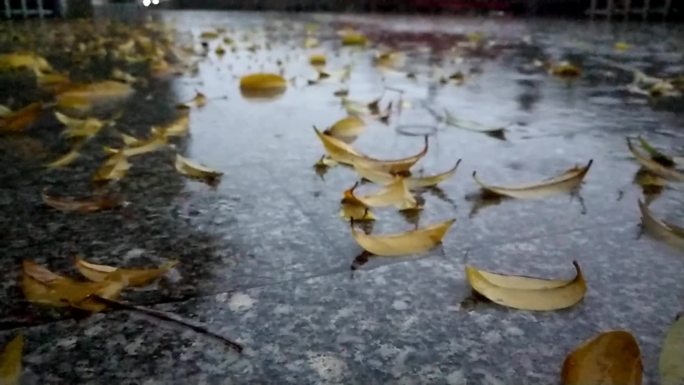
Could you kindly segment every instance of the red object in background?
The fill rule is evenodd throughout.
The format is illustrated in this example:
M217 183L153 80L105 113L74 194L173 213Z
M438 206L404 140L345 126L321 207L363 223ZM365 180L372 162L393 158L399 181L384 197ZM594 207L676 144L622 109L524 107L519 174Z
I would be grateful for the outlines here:
M412 4L418 9L431 10L440 10L463 11L477 10L494 11L504 11L511 8L511 0L411 0Z

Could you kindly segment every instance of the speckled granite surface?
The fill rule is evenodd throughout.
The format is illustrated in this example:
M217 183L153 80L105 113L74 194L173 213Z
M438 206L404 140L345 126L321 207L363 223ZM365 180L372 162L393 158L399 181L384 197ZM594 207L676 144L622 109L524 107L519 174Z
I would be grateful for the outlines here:
M197 88L214 99L191 115L191 136L178 144L180 151L226 173L216 190L182 178L173 171L167 152L142 156L120 187L130 204L122 210L84 215L63 214L41 205L42 188L68 195L87 191L87 177L99 159L98 142L72 168L47 172L40 165L65 150L55 143L54 122L46 119L29 137L1 137L0 206L0 276L0 346L20 330L27 337L24 383L33 384L557 384L563 357L579 342L606 328L632 330L642 349L647 384L657 384L657 358L666 327L684 305L684 253L639 233L638 188L631 183L637 169L624 144L624 136L642 134L668 152L683 152L682 99L651 103L621 90L631 76L604 63L613 59L660 75L684 72L681 27L441 18L296 16L292 25L294 36L302 37L304 22L319 21L324 29L354 22L390 44L400 45L410 29L441 42L451 34L478 31L512 41L530 35L535 44L504 49L497 57L481 61L482 73L461 87L438 87L426 81L387 77L385 83L404 90L412 105L387 126L374 123L355 145L381 158L416 153L422 139L396 135L397 124L436 124L439 128L422 166L428 172L442 171L462 157L459 173L436 190L424 192L425 208L419 218L408 219L390 210L380 210L373 231L393 232L454 217L458 220L440 248L420 257L372 259L352 272L352 262L361 251L338 216L340 193L356 181L350 169L334 168L320 178L311 167L323 152L310 125L327 126L344 115L331 93L339 86L291 87L283 98L264 104L241 99L234 75L265 67L279 58L287 59L292 73L307 74L306 57L276 44L271 53L209 59L201 64L199 76L160 84L135 96L129 106L141 113L126 114L124 124L135 133L167 117L174 102L189 99ZM57 271L73 273L71 258L77 253L95 262L132 266L153 265L174 258L182 262L175 271L152 288L127 292L124 299L195 320L245 345L241 356L209 337L128 312L114 311L76 320L66 313L40 311L25 301L17 285L21 260L28 257ZM551 277L571 277L573 259L580 262L590 288L583 302L568 310L546 313L516 311L473 300L464 276L465 262L496 271ZM475 169L483 179L497 182L535 180L547 177L591 158L595 161L579 197L561 196L538 201L508 201L480 208L471 197L477 190L469 174ZM282 28L289 17L278 15L190 12L155 14L158 19L175 19L179 28L200 32L204 27L229 25L241 31L275 21ZM422 108L423 104L462 112L472 119L493 123L512 122L506 142L442 126ZM380 77L370 66L369 52L344 52L330 56L333 69L355 56L358 63L351 80L352 98L369 99L383 90ZM571 57L585 67L585 76L572 85L520 67L540 55L554 58ZM684 206L681 186L673 185L654 201L652 209L659 216L680 224ZM620 57L611 50L615 40L628 41L634 48Z

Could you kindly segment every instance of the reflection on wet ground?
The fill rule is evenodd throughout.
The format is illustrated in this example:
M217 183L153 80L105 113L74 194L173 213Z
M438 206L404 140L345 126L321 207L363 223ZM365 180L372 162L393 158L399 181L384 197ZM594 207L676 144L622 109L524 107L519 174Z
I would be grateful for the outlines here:
M24 135L1 135L0 205L5 214L0 221L3 242L0 345L20 330L27 336L24 377L42 384L83 383L245 383L444 384L555 383L564 357L579 342L604 329L632 330L641 345L647 379L657 383L657 358L665 330L684 304L683 253L647 235L635 239L640 221L637 199L646 199L656 216L681 225L684 208L680 184L643 176L625 144L625 137L641 136L668 155L684 153L682 96L657 97L628 91L636 70L664 79L684 74L684 32L680 26L443 17L260 14L252 13L167 12L150 14L155 21L175 24L175 44L186 49L197 70L133 85L137 92L123 106L116 128L143 137L151 127L176 117L175 104L193 99L197 91L207 96L207 105L190 109L190 136L173 141L175 148L141 155L115 189L129 202L124 208L88 214L63 213L42 205L42 189L63 197L90 194L90 175L103 161L102 146L119 139L117 132L106 132L86 144L79 159L64 169L46 170L44 164L69 150L54 119L48 115ZM414 169L414 175L433 175L463 160L454 176L436 187L416 192L423 209L406 213L390 208L373 209L376 220L365 229L380 234L408 231L451 218L458 219L440 246L424 255L396 258L370 256L359 248L339 214L341 193L360 179L351 167L317 165L325 151L310 126L326 128L347 115L347 110L360 110L368 126L352 146L378 159L396 159L416 154L428 134L430 150ZM29 258L62 273L71 272L74 255L116 266L154 266L173 258L181 262L171 275L151 288L126 292L124 300L191 319L246 346L241 356L205 336L174 326L156 327L154 318L119 310L77 320L70 313L40 310L26 302L17 284L23 259ZM473 296L463 274L466 263L488 270L547 277L569 275L572 260L580 262L590 289L582 303L565 311L543 313L510 310ZM501 185L540 181L591 159L595 161L579 191L538 200L504 199L483 194L470 176L474 170ZM215 188L180 176L173 167L174 151L225 174ZM23 105L39 98L32 79L2 75L0 104ZM252 72L279 72L288 82L285 92L250 94L240 90L239 77ZM341 46L337 31L353 26L369 38L369 47ZM550 65L566 60L581 68L582 75L572 80L549 76ZM107 77L106 61L71 75L90 81ZM325 77L308 63L313 52L326 55ZM56 68L69 69L67 54L46 55ZM219 36L202 43L201 33L218 30ZM1 50L10 52L17 44L5 39ZM615 42L629 42L629 50L616 50ZM306 49L307 36L320 44ZM34 30L46 34L50 23Z

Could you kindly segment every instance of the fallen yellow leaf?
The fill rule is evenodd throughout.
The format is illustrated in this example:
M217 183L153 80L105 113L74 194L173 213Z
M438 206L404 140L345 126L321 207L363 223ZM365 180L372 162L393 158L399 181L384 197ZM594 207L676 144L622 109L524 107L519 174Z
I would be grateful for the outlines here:
M104 161L101 167L97 170L93 176L93 181L99 182L122 179L127 173L131 166L123 152L119 151L108 158Z
M309 62L311 65L318 66L322 66L326 64L326 58L324 54L312 54L309 58Z
M9 54L0 54L0 71L9 71L21 69L37 69L41 71L51 71L52 69L47 60L40 56L28 53L13 53Z
M640 200L638 202L641 215L642 224L644 231L655 237L663 240L675 246L684 247L684 228L678 226L668 222L659 219L654 216L645 203Z
M80 151L83 145L83 142L80 142L73 146L71 150L67 153L53 161L45 165L45 167L50 168L60 168L66 166L70 164L77 159L80 155Z
M638 139L642 148L650 155L651 159L662 165L666 167L672 168L676 165L674 159L670 156L663 153L654 147L648 142L643 138L639 135Z
M438 245L455 220L455 219L435 224L416 230L403 233L382 235L368 235L355 229L352 223L351 229L353 238L363 249L370 253L381 256L398 256L422 253L427 251Z
M45 191L43 191L42 196L43 202L49 206L63 212L72 212L87 213L111 209L120 206L123 202L123 198L120 196L112 194L108 195L99 195L87 198L80 198L82 199L73 198L57 197L49 194Z
M136 82L137 82L137 78L128 73L125 72L117 68L112 69L111 77L112 79L120 81L128 84L132 84Z
M415 198L410 192L404 178L399 177L378 192L358 197L354 195L354 191L358 183L344 193L343 203L351 203L360 204L367 207L382 207L393 206L399 210L406 210L419 208Z
M408 177L404 178L406 184L409 189L415 189L433 187L453 176L457 170L457 169L461 161L460 158L451 169L441 173L433 175L420 177ZM363 178L373 183L380 185L387 185L393 183L397 177L396 175L377 170L363 165L357 162L354 166L355 171Z
M445 123L448 125L470 131L475 132L482 133L498 139L505 140L505 128L497 127L489 127L481 124L477 122L465 120L457 118L453 115L447 110L445 110Z
M614 44L614 50L618 52L623 52L627 51L631 48L630 44L627 43L622 41L619 41Z
M353 115L344 118L334 123L331 127L324 131L325 134L343 141L346 143L351 143L365 130L366 126L365 122L359 117Z
M428 153L428 140L426 136L423 150L417 154L406 158L391 160L380 160L363 155L344 142L338 139L320 132L319 130L314 127L314 131L322 143L326 151L331 158L341 163L351 165L359 164L363 167L369 168L388 173L397 173L406 172L419 160Z
M368 40L366 36L360 32L352 30L344 30L340 32L341 39L342 45L354 45L363 46L367 44Z
M313 48L318 46L319 45L319 41L315 38L311 37L307 37L304 42L304 47L307 48Z
M557 77L571 79L579 77L581 74L581 70L576 66L567 61L563 61L558 63L552 64L549 70L549 73Z
M86 261L79 257L76 257L75 262L76 269L85 277L93 282L114 281L122 282L125 287L139 287L148 285L176 266L179 262L175 261L164 264L158 268L146 269L124 269L106 265L94 264Z
M571 353L565 359L561 373L561 385L642 385L642 363L639 345L631 333L624 331L608 331L600 334L582 343Z
M659 369L662 385L679 385L684 384L684 317L680 314L675 321L670 327L667 333L661 352L659 362Z
M100 82L82 85L73 86L58 94L56 98L56 106L61 109L78 113L83 113L95 107L113 103L128 98L134 91L130 85L122 82L109 80Z
M630 139L627 137L627 142L628 148L639 164L653 173L666 179L679 182L684 182L684 173L682 173L673 168L669 168L654 160L647 155L643 154L633 146Z
M23 131L36 121L42 111L42 104L38 102L34 102L17 111L8 114L4 116L0 117L0 133L14 133Z
M173 137L179 137L186 136L189 131L189 126L190 118L188 113L183 113L178 117L165 125L159 127L155 127L158 134L166 138ZM134 143L125 143L128 145L132 145Z
M177 154L176 156L175 167L178 172L191 178L200 180L212 185L218 182L223 173L209 168L192 161Z
M92 297L97 296L109 299L114 299L118 297L124 286L121 282L115 281L91 282L79 282L56 274L30 261L23 261L22 289L25 296L30 302L55 307L71 307L96 312L104 310L106 306Z
M545 311L562 309L573 306L582 300L587 288L578 263L573 262L577 276L572 280L549 280L520 276L509 276L482 271L470 266L466 266L466 278L473 289L493 302L508 307L525 310Z
M202 93L201 92L197 92L194 98L189 101L184 103L181 103L176 106L179 108L183 108L202 107L206 104L207 100L206 96Z
M580 185L583 179L593 163L591 159L585 167L574 167L566 171L560 175L540 182L513 186L495 186L487 185L478 178L474 170L473 177L476 182L483 190L497 195L520 199L537 199L561 193L571 192Z
M243 76L240 80L240 90L243 95L249 97L272 97L284 93L287 87L287 81L281 76L277 74L267 73L256 73Z
M70 79L67 75L63 75L58 73L53 73L43 72L37 69L33 69L36 76L37 85L41 88L48 91L53 92L58 92L63 90L70 85Z
M371 221L376 219L373 214L365 205L352 202L348 203L344 201L341 206L340 216L346 220L363 221Z
M23 335L19 334L8 343L0 354L0 385L19 385L22 372L22 358L24 343Z
M97 134L101 129L105 123L98 119L94 118L81 119L70 117L55 110L55 116L60 123L64 124L67 128L62 134L71 138L88 138Z

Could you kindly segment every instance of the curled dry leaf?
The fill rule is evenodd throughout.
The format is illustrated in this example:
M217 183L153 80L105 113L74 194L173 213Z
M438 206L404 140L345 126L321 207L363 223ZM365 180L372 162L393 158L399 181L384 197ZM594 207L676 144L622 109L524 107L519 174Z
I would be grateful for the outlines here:
M348 221L352 220L357 221L371 221L375 220L375 217L371 211L365 205L354 202L343 202L340 214L341 217Z
M93 176L93 181L100 182L122 179L127 173L131 166L126 156L123 152L117 152L105 160L101 167L97 170Z
M188 113L184 113L172 121L162 126L156 127L152 130L155 131L160 135L166 138L173 137L182 137L187 135L189 131L189 122L190 122ZM133 143L125 143L128 145Z
M590 160L586 166L582 167L574 167L557 176L537 183L533 183L514 186L495 186L487 185L478 178L475 170L473 173L473 178L480 187L487 192L497 195L520 199L537 199L561 193L571 192L579 186L594 161Z
M393 206L399 210L409 210L419 208L415 198L410 192L404 178L398 177L393 182L377 192L370 194L358 197L354 195L354 191L358 184L355 184L352 188L345 191L342 203L348 203L359 204L368 207L382 207Z
M59 109L76 113L85 113L93 108L120 101L129 97L134 91L130 85L122 82L108 80L106 81L81 85L76 85L69 88L57 95L56 100L56 104Z
M112 79L123 82L128 84L132 84L136 82L137 82L138 79L130 74L121 70L117 68L112 69L111 77Z
M505 128L489 127L473 121L470 121L457 118L447 110L445 110L445 123L451 126L474 132L482 133L498 139L505 140Z
M461 161L460 158L451 169L438 174L428 176L416 177L405 177L405 182L409 189L415 189L433 187L453 176L457 170L457 169ZM354 168L361 177L373 183L380 185L387 185L392 183L398 177L392 174L377 170L355 162Z
M369 157L362 154L355 150L345 142L320 132L319 130L314 127L314 131L322 143L326 151L331 158L341 163L349 165L359 164L364 167L388 173L399 173L406 172L419 160L428 153L428 138L425 136L425 144L423 150L417 154L406 158L391 160L381 160Z
M668 330L661 352L659 362L659 369L662 385L680 385L684 384L684 317L681 313Z
M12 53L8 54L0 54L0 71L8 71L24 69L36 69L42 71L51 71L52 69L46 59L38 55L29 53Z
M627 142L628 148L639 164L655 174L671 181L684 182L684 174L675 169L664 166L662 164L636 149L629 138L627 138Z
M70 151L51 162L45 165L45 167L50 168L59 168L64 167L70 164L77 159L80 155L80 151L83 145L83 142L78 142L80 143L75 144Z
M118 207L123 204L123 199L121 196L113 194L106 195L97 195L92 197L84 198L59 197L48 194L45 190L42 195L43 202L47 205L60 211L67 212L89 213L104 210L112 209Z
M22 372L22 359L24 343L24 339L23 335L19 334L8 343L6 345L0 354L0 385L19 385Z
M114 299L118 297L124 287L123 283L116 281L90 282L81 282L53 273L44 267L25 260L23 264L22 289L26 298L31 302L52 307L71 307L94 312L103 311L107 306L93 298L97 296L109 299Z
M431 249L440 244L443 237L456 220L454 219L435 224L419 229L404 233L381 235L368 235L355 229L352 222L351 230L353 238L364 250L375 255L382 256L399 256L422 253Z
M70 85L70 81L69 76L54 72L43 72L38 69L34 69L37 85L42 89L51 92L58 92L63 90Z
M630 332L616 330L604 332L582 343L572 352L566 358L563 364L561 374L561 384L566 385L642 385L642 376L643 370L640 349L637 341Z
M638 202L641 215L642 226L645 231L654 237L661 239L673 245L680 247L684 247L684 228L678 226L655 217L645 203L640 200Z
M319 54L312 54L309 58L309 63L314 66L321 66L325 65L327 61L325 55L323 54L317 53Z
M576 271L576 277L571 280L550 280L520 276L497 274L479 270L471 266L466 266L466 278L474 290L495 303L508 307L525 310L546 311L562 309L573 306L582 300L586 292L586 285L578 263L573 261Z
M650 155L651 159L665 167L670 167L670 168L675 166L675 162L672 157L665 154L661 152L654 147L639 135L638 139L642 148Z
M81 119L70 117L55 110L55 116L60 123L64 124L67 128L62 134L70 138L88 138L97 134L105 124L104 122L98 119L94 118Z
M75 263L76 269L86 278L94 282L116 281L123 283L124 287L139 287L148 285L163 275L178 264L178 261L172 261L164 264L157 268L145 269L125 269L106 265L94 264L86 261L79 257L75 257Z
M243 76L240 80L240 89L243 96L250 97L273 97L284 93L287 87L287 82L281 75L270 73L256 73Z
M346 143L352 143L366 128L366 124L361 118L352 115L344 118L334 123L331 127L324 131L325 134L343 141Z
M207 104L207 99L205 95L201 92L197 92L194 98L189 101L184 103L177 104L177 108L183 108L202 107Z
M192 161L177 154L176 156L175 167L178 172L191 178L200 180L212 185L218 182L223 173L209 168Z
M26 106L19 110L12 112L0 117L0 133L14 133L23 131L36 121L42 111L42 104L37 101Z

